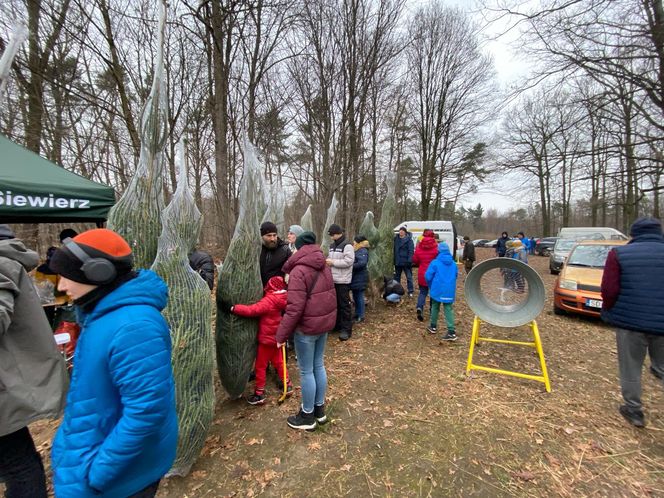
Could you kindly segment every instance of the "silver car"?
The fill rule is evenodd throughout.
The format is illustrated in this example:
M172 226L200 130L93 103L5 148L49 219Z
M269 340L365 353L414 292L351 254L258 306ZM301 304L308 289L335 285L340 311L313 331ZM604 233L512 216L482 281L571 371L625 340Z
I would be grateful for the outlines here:
M561 271L565 261L574 245L578 242L574 239L558 239L555 244L549 258L549 265L550 273L556 275Z

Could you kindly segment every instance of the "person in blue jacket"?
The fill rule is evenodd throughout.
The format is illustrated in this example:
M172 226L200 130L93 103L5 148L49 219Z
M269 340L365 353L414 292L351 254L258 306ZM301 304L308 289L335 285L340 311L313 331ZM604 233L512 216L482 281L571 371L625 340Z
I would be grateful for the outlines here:
M109 498L152 497L156 494L160 479L168 472L175 458L178 433L171 359L171 341L168 327L160 312L166 306L168 292L165 283L150 270L133 271L131 248L120 235L108 229L94 229L66 240L53 256L51 266L61 277L58 287L73 299L82 329L76 348L73 371L63 419L52 445L52 464L55 495L59 498L105 497Z
M434 335L437 331L437 326L439 311L442 303L447 327L447 333L442 339L448 341L455 341L457 338L455 331L455 320L453 306L455 300L456 284L458 269L447 244L443 242L438 245L438 255L430 264L426 272L425 276L429 289L429 294L431 301L431 307L430 324L427 330Z
M402 271L406 275L407 287L409 297L412 297L414 291L412 273L414 247L414 243L411 235L405 226L401 226L398 233L394 238L394 263L395 269L394 280L400 283Z
M355 251L352 278L350 286L355 307L355 313L354 320L359 323L365 320L365 304L364 295L368 282L369 277L367 268L369 256L369 242L362 234L354 236L354 249Z

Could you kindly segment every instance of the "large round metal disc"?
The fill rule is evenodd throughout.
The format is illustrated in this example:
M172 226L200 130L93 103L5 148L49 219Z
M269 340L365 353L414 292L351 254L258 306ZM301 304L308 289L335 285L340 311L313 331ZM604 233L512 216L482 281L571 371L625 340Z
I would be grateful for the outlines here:
M525 263L511 258L493 258L477 264L466 277L464 288L466 300L469 306L480 319L488 323L502 327L517 327L528 323L535 319L542 311L545 301L545 290L543 281L537 272Z

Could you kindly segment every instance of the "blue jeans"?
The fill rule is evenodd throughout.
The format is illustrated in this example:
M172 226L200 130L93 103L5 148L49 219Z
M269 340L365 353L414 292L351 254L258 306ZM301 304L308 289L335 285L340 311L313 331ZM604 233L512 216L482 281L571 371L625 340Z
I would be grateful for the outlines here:
M397 282L401 283L401 277L402 271L405 273L407 282L407 290L409 294L413 294L413 289L412 266L395 266L395 273L394 278Z
M355 307L355 318L359 318L364 319L365 315L364 289L359 290L352 290L353 299Z
M391 303L399 303L401 300L401 296L395 293L385 296L385 300Z
M418 295L416 308L421 310L423 311L426 303L426 299L428 295L428 287L420 286L419 289L419 293Z
M298 366L300 370L301 393L302 399L302 410L306 413L312 413L314 410L314 405L321 406L324 404L327 387L327 377L324 365L324 354L325 346L327 341L328 333L317 335L307 335L297 331L294 336L294 340Z

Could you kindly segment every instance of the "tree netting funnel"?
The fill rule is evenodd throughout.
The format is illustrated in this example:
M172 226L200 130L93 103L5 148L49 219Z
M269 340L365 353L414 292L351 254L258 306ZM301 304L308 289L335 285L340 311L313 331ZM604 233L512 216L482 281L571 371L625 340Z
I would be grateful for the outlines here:
M533 321L542 311L545 301L545 290L543 281L537 272L525 263L514 259L506 258L493 258L482 262L475 266L467 276L464 287L464 291L467 303L472 310L482 321L501 327L517 327Z

